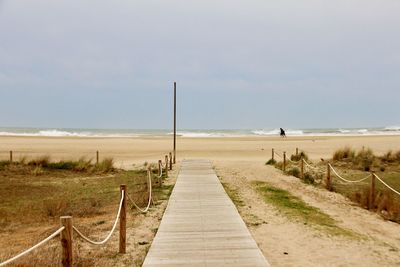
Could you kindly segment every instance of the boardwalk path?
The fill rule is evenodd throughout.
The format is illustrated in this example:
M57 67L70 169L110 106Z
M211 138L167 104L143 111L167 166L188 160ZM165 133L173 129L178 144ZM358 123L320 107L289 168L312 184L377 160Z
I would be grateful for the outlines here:
M235 206L225 192L214 171L210 162L201 160L184 161L174 189L170 199L159 229L146 258L143 266L219 266L223 265L236 266L269 266L240 216Z

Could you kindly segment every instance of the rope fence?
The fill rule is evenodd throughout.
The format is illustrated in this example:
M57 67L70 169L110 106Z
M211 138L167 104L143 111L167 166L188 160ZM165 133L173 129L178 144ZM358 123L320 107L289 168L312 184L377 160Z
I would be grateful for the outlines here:
M65 227L61 227L45 239L41 241L35 245L30 248L11 258L1 263L0 262L0 267L5 266L14 262L28 254L45 244L58 235L63 231L64 231Z
M84 235L72 222L72 216L64 216L60 217L61 227L45 239L26 250L11 258L0 263L0 267L2 267L12 263L22 258L45 244L60 234L60 239L62 248L61 263L63 267L69 267L74 265L72 246L73 241L72 236L74 232L85 241L93 245L103 245L109 241L117 228L118 222L120 222L119 233L119 254L126 254L126 213L127 199L140 211L144 213L148 212L153 199L152 176L152 170L150 165L147 170L148 182L148 190L149 192L148 203L145 209L142 209L135 203L127 192L127 185L120 185L120 195L121 193L117 214L111 230L103 240L99 241L95 241ZM165 156L165 164L163 164L161 160L158 161L159 173L156 178L162 180L163 176L168 177L168 168L172 171L173 160L171 152L170 154ZM13 152L10 150L10 162L13 162ZM98 163L99 153L97 150L96 154L97 160Z
M359 184L371 178L370 188L370 192L368 208L371 209L375 199L375 195L376 187L375 180L377 180L385 187L394 193L400 196L400 192L392 187L388 184L380 177L376 173L372 172L365 176L359 179L353 180L348 179L344 177L329 163L327 163L326 171L324 169L317 166L313 166L302 157L299 161L292 160L286 156L286 152L282 152L282 156L274 149L272 149L272 160L274 160L274 156L276 155L282 159L283 159L283 164L282 168L283 172L286 172L286 168L288 163L295 165L300 167L300 178L304 180L305 174L305 167L310 169L314 172L318 174L323 176L326 172L326 176L325 185L328 190L332 191L332 178L331 173L341 181L345 184ZM298 148L296 148L296 156L298 156Z
M118 221L120 217L121 212L124 200L125 191L123 189L121 192L122 194L118 210L116 218L113 226L111 230L104 240L100 241L94 241L90 239L84 235L74 226L73 225L73 230L83 239L89 243L95 245L100 245L104 244L108 241L109 241L112 235L116 228Z

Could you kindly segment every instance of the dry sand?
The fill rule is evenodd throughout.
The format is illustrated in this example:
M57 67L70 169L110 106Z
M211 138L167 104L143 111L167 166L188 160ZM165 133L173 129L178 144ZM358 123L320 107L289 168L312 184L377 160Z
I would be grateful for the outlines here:
M283 175L272 167L265 166L264 162L270 158L272 148L279 152L286 151L290 154L294 152L296 147L307 152L312 160L331 157L334 150L347 145L354 148L371 147L378 155L390 150L400 150L400 136L367 136L365 137L305 137L281 139L277 137L219 138L178 138L177 159L202 158L213 160L218 174L224 182L238 187L240 195L247 205L239 210L263 252L273 266L389 266L400 265L400 225L385 221L377 215L357 207L340 195L306 185L295 178ZM113 157L118 167L131 168L145 162L155 162L172 149L172 139L164 137L130 138L56 138L34 137L0 137L0 159L7 159L9 149L14 151L14 159L24 156L33 157L49 154L53 159L75 159L79 157L95 158L95 151L100 150L100 157ZM266 205L250 184L254 180L266 181L276 186L287 190L337 220L339 226L353 231L363 238L357 239L342 237L333 237L310 228L302 224L288 220L273 207ZM158 220L150 220L143 227L157 227ZM261 220L261 224L251 224L255 220Z

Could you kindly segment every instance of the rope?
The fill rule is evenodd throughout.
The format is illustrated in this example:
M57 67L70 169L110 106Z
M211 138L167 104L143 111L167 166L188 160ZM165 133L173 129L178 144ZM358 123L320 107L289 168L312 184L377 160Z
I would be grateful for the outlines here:
M46 243L62 232L65 228L64 226L60 228L48 237L32 247L17 255L12 258L0 263L0 267L5 266L28 254L37 248L38 248Z
M400 192L397 191L390 186L386 183L378 176L375 174L373 174L379 181L392 191L397 194L400 195Z
M315 170L320 171L322 171L317 167L313 166L309 164L306 160L302 159L303 161L306 165L308 167Z
M94 241L85 236L74 226L73 225L73 230L77 232L78 235L86 241L94 245L100 245L104 244L109 240L113 233L116 228L118 220L119 220L120 214L121 211L124 198L124 190L121 190L122 194L116 219L112 228L112 229L105 239L101 241Z
M283 158L283 156L282 156L275 151L274 152L275 154L281 158Z
M149 193L149 197L147 207L144 209L140 208L132 199L128 193L128 198L131 202L137 209L143 213L145 213L149 210L152 198L152 188L151 173L152 172L148 171L148 175ZM161 174L160 178L162 176L162 172L161 170Z
M367 179L372 175L370 174L369 174L365 177L358 180L350 180L346 179L339 175L335 169L333 168L331 164L329 164L329 166L336 176L342 180L348 183L358 183L363 181Z

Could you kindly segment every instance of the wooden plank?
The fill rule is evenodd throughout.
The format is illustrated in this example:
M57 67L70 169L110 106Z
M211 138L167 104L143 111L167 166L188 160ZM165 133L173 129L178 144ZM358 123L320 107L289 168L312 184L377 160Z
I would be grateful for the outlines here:
M227 195L213 170L210 162L202 160L187 160L182 163L180 172L159 229L144 262L143 266L263 266L270 266L264 257L239 214L235 206Z

